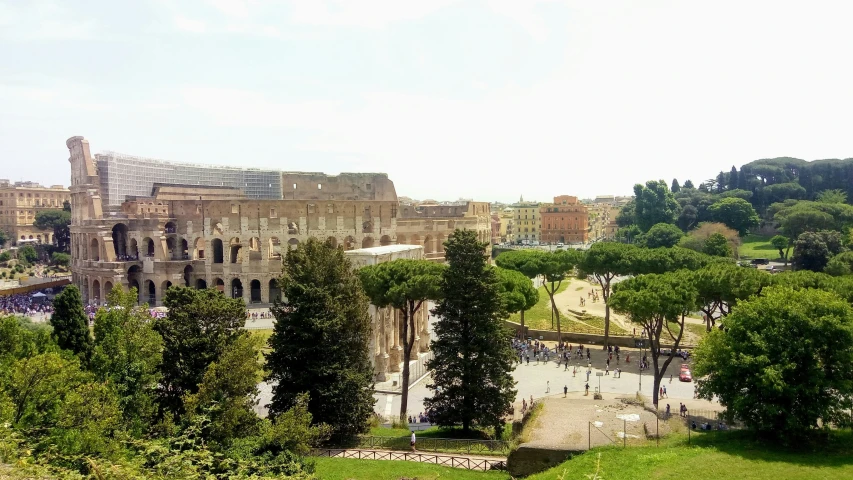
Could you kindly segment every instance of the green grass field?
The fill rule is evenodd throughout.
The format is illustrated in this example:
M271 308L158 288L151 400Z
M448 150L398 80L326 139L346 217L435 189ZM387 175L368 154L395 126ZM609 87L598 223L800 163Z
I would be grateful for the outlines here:
M738 254L741 259L767 258L773 261L777 260L781 261L778 250L770 244L771 236L753 235L748 235L743 238L743 243L738 249Z
M399 480L403 478L423 480L449 479L458 480L509 480L510 476L504 472L481 472L408 461L394 461L324 458L316 458L316 475L323 480Z
M730 431L726 432L693 432L689 446L683 433L663 441L661 447L631 447L624 449L616 446L593 449L547 471L527 477L530 480L557 480L566 471L565 479L586 478L598 470L599 478L609 480L664 479L717 480L723 478L758 480L778 480L789 479L808 480L853 478L853 437L850 432L840 432L828 445L790 450L775 446L774 442L755 441L747 432Z

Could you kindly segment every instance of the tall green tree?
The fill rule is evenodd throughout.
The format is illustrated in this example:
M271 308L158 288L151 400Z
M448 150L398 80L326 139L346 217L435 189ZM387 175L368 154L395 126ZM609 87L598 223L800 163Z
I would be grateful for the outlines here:
M54 243L61 252L70 252L70 230L71 218L70 209L66 211L65 209L57 210L46 210L40 211L36 214L33 225L42 230L49 230L53 232Z
M424 405L436 423L444 426L461 425L467 433L473 426L494 427L496 433L502 432L503 417L511 412L516 392L511 374L514 356L510 343L510 335L502 323L507 315L501 296L501 286L496 271L488 266L485 245L479 242L475 232L467 230L456 230L446 245L445 255L449 265L442 278L443 297L433 312L440 318L434 327L436 337L433 343L434 359L429 362L433 381L428 387L435 393L424 401Z
M787 266L789 253L792 246L792 243L789 238L783 235L776 235L770 239L771 245L778 250L780 258L784 260L786 266Z
M168 310L168 315L155 321L154 328L162 336L163 346L160 381L158 394L161 407L175 414L180 414L184 412L183 397L188 394L196 393L209 365L217 360L228 345L238 338L245 323L246 309L242 299L232 299L213 289L195 289L184 287L172 287L166 291L163 304Z
M820 203L839 204L845 204L847 201L847 193L840 189L831 189L819 192L816 196L816 201Z
M733 253L728 241L724 235L720 233L713 233L708 237L703 246L703 253L711 256L724 257L731 257Z
M124 424L129 431L140 435L151 424L156 415L156 391L160 378L160 365L162 358L162 338L154 329L154 321L146 308L137 305L138 294L135 288L127 292L117 285L107 296L107 306L98 310L95 317L94 328L95 339L91 367L100 381L109 381L115 389L119 399Z
M752 429L787 440L796 439L821 427L828 429L831 424L847 425L849 421L853 386L853 311L848 303L832 293L818 290L794 290L782 287L773 287L764 291L762 296L740 303L726 319L726 331L715 330L703 339L696 352L694 367L700 397L709 399L716 396L725 408Z
M262 338L244 332L225 347L220 357L208 366L196 393L185 395L184 402L187 412L191 415L207 414L211 420L207 430L207 438L222 444L229 444L233 439L247 436L253 433L260 420L253 410L258 402L258 384L262 379L262 365L258 360L263 342Z
M710 332L716 317L726 317L734 305L754 295L760 294L763 288L771 284L772 276L766 272L750 268L744 268L730 262L720 261L715 261L693 272L690 278L697 293L697 306L704 313L706 324L706 330Z
M752 229L758 227L760 223L760 219L757 213L751 204L745 199L729 197L720 200L710 206L709 210L716 221L718 221L735 230L742 236L746 235Z
M627 315L632 322L640 325L648 336L650 353L653 370L653 402L657 407L659 399L658 393L663 376L674 357L667 355L661 363L661 348L666 344L677 350L683 337L685 318L694 307L697 293L689 279L689 271L667 273L660 275L654 274L642 275L628 279L619 283L610 299L614 309Z
M88 363L92 354L93 342L88 325L88 318L84 309L80 292L75 285L69 285L58 295L54 298L53 305L54 311L50 320L53 330L52 336L60 348L71 351L77 355L84 364Z
M824 270L825 273L834 276L839 276L850 275L853 271L853 252L849 251L846 251L832 257L827 264Z
M673 224L660 223L655 225L646 233L641 235L638 243L642 246L649 248L659 248L663 247L668 248L675 246L684 235L681 229Z
M728 197L718 201L712 205L709 209L712 215L716 221L726 224L726 226L737 231L740 236L744 236L752 229L756 228L761 222L758 214L749 202L741 198Z
M652 226L658 223L667 223L674 224L681 210L681 208L666 184L662 179L658 181L649 181L644 185L638 184L634 186L635 204L635 216L637 225L645 232L649 230Z
M34 263L38 261L38 254L33 246L29 245L25 245L19 248L17 253L18 259L30 264Z
M841 253L846 249L843 246L840 233L836 231L823 230L818 232L805 232L800 235L794 243L793 251L793 259L792 263L795 269L800 270L810 270L816 272L823 271L832 256Z
M580 260L582 254L575 249L550 252L539 250L518 250L506 252L499 255L496 260L498 266L521 272L528 276L532 275L541 277L543 287L549 296L552 310L552 330L555 322L558 336L561 342L561 328L559 310L556 306L554 296L560 287L563 281L570 277Z
M671 184L670 191L674 194L679 192L681 188L677 179L674 178Z
M358 272L366 294L374 306L381 308L391 306L402 313L403 363L400 420L405 419L407 414L410 364L413 349L416 343L417 330L416 325L416 315L427 302L440 300L442 294L441 279L445 266L426 260L399 259L394 261L363 267Z
M518 271L502 268L497 268L498 276L501 283L503 293L502 295L507 311L512 312L520 312L521 324L521 335L525 336L524 323L524 312L529 309L534 307L539 301L539 294L538 289L534 288L531 279L524 274Z
M603 348L606 349L609 343L610 317L610 305L609 300L611 293L611 283L616 276L632 274L635 268L633 264L638 254L639 249L635 246L611 242L600 242L592 245L582 258L579 267L580 277L592 276L601 288L602 295L605 305L605 335Z
M693 189L695 188L693 182L689 179L684 183L683 188L688 189Z
M727 190L731 191L739 188L739 176L737 168L733 165L730 171L728 178L727 186Z
M266 355L268 380L274 382L270 413L274 417L295 406L300 394L307 392L310 396L309 407L314 422L328 424L339 441L365 432L374 402L372 395L373 373L368 356L371 322L368 311L369 301L356 272L342 250L314 239L310 239L287 253L279 283L285 303L276 302L272 311L277 320L273 334L268 341L273 351Z

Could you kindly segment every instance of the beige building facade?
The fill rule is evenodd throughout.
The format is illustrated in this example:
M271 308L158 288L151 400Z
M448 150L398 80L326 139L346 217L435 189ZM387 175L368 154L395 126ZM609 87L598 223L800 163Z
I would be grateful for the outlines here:
M46 187L34 182L11 182L5 179L0 179L0 229L7 233L10 244L15 245L21 243L53 243L53 230L42 230L34 227L35 216L41 211L62 209L64 201L70 201L70 191L61 185Z
M224 186L153 184L150 195L125 196L119 206L104 207L101 190L110 186L101 176L87 140L74 136L65 143L70 153L72 218L71 231L72 282L80 288L85 303L101 304L114 286L137 289L140 303L159 306L168 287L175 285L215 289L232 298L242 298L248 306L263 306L281 297L276 280L281 274L283 254L313 237L343 248L357 266L365 262L415 257L444 262L444 243L457 228L475 230L483 242L489 242L491 229L488 203L468 201L449 204L399 205L393 182L382 173L344 173L334 176L317 173L281 172L282 199L247 198L238 188ZM374 312L373 358L378 380L398 368L399 314L390 311ZM420 350L429 348L424 319L419 319Z
M532 242L536 242L540 241L542 224L541 220L540 209L541 204L537 202L525 202L521 197L519 203L512 205L514 216L513 215L514 241L521 242L525 241Z

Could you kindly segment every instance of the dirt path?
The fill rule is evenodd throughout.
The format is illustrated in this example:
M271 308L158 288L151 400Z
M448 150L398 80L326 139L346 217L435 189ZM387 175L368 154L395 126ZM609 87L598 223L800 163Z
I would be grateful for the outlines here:
M562 314L568 309L579 311L584 310L590 314L601 317L605 317L605 304L600 293L601 287L597 284L592 284L584 280L572 278L567 288L563 291L554 296L554 301ZM625 317L616 313L611 310L610 320L630 332L634 327ZM594 288L599 294L599 301L594 303L588 294ZM586 302L582 308L580 305L580 300L582 296Z

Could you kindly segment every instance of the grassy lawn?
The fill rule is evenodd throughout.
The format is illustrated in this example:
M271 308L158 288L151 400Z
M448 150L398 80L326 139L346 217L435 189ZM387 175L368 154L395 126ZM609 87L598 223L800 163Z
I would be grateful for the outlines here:
M584 314L579 311L572 311L569 315L564 309L560 314L560 323L562 331L569 332L604 335L604 319L590 314ZM550 299L544 288L539 287L539 301L534 307L525 312L525 326L537 330L552 330ZM625 335L629 333L611 321L611 335ZM514 313L510 315L510 321L520 323L520 313ZM568 286L568 282L564 282L557 290L557 293L563 292ZM555 324L553 330L557 330Z
M829 444L811 449L788 450L775 446L774 442L756 441L746 432L729 431L725 432L693 432L691 441L692 445L688 445L683 434L662 441L661 447L631 447L624 449L617 447L596 448L547 471L526 478L530 480L552 480L562 478L563 471L567 472L566 478L583 478L595 472L600 453L599 477L607 480L664 479L717 480L723 478L762 480L796 479L800 480L853 478L853 461L850 456L853 451L853 437L850 432L840 432Z
M738 252L740 258L750 259L759 258L767 258L772 261L781 260L777 251L770 243L771 236L753 235L747 235L743 240L743 244L739 247Z
M332 458L316 458L316 471L317 477L326 480L398 480L402 478L416 478L420 480L448 479L469 480L509 480L510 476L504 472L480 472L416 462L348 459Z
M467 454L505 456L509 453L506 446L495 448L495 444L486 441L478 446L473 445L469 442L446 442L442 441L437 443L430 442L424 443L423 451L452 454ZM411 447L409 443L411 432L403 428L393 428L375 427L370 430L369 435L376 437L383 437L383 441L377 444L377 439L360 444L362 448L376 448L405 451ZM433 427L426 430L416 432L417 438L421 440L433 439L486 440L492 439L491 431L485 432L478 430L473 430L466 435L461 428L445 428ZM512 425L507 424L502 435L502 439L511 439Z

